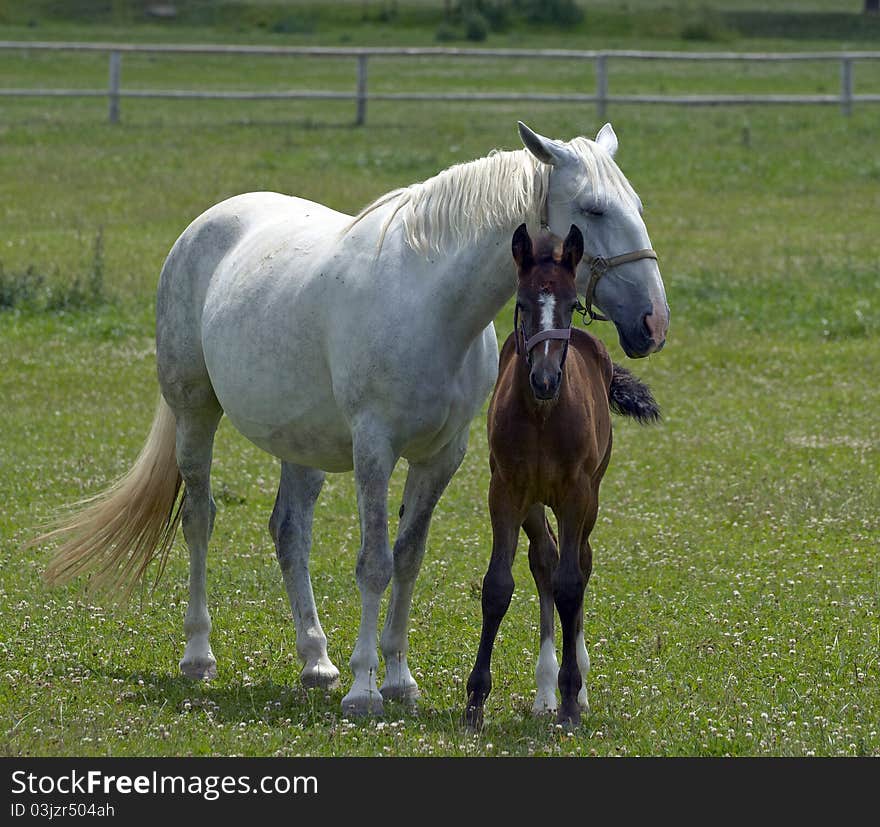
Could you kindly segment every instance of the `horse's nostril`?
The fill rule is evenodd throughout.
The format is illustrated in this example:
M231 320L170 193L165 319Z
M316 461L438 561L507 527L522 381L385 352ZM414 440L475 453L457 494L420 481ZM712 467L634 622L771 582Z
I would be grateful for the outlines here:
M655 314L656 307L651 309L644 315L642 320L644 329L649 337L653 342L658 343L665 341L668 325L668 307L665 315L661 309Z

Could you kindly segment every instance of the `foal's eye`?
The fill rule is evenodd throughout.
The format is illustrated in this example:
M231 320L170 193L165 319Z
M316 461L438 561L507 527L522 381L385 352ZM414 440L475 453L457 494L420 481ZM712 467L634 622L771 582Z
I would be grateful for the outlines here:
M585 214L595 217L600 217L604 215L604 211L600 208L596 207L584 207L581 211Z

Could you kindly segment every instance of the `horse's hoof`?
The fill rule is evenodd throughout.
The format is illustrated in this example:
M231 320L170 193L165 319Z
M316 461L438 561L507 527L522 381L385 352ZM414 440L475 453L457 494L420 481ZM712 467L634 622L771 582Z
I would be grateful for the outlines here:
M578 705L582 712L588 713L590 708L586 688L582 688L578 695L577 700Z
M420 690L414 681L411 683L406 683L402 684L398 683L392 684L384 683L379 690L384 701L397 701L411 706L415 706L420 697Z
M381 694L377 692L367 691L360 691L356 692L353 690L344 697L341 705L343 714L354 717L364 717L372 715L378 716L382 716L384 712L383 702Z
M181 674L190 679L195 680L210 680L216 678L217 674L216 659L211 655L181 659L179 663L179 667Z
M303 687L307 689L316 688L326 690L332 690L339 686L340 671L329 661L320 662L304 667L300 676L300 681Z
M557 706L555 702L551 705L545 700L536 698L536 699L532 707L532 715L535 717L540 717L554 715L557 713Z

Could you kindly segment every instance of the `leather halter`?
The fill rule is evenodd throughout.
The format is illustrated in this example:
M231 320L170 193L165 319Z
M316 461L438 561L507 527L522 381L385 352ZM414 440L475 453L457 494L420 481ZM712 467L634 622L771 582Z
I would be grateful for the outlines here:
M532 349L542 341L554 339L565 341L565 349L561 363L563 366L567 355L568 344L571 334L571 327L541 330L527 339L524 326L519 318L519 305L515 305L514 320L516 354L522 354L528 364L531 364L530 355Z
M589 268L590 275L585 293L584 305L577 309L583 316L585 325L589 325L593 320L610 321L609 317L593 310L595 289L600 279L611 269L624 264L643 259L651 259L658 260L658 254L651 248L644 248L608 258L600 256L592 256L584 255L584 260ZM540 224L542 230L549 230L549 209L548 202L546 198L541 207ZM547 336L546 338L564 338L561 336ZM517 337L517 348L519 353L519 338ZM515 315L514 329L516 330L516 313ZM525 336L523 332L523 339L525 343Z
M658 254L652 249L646 248L618 255L610 258L605 258L601 256L583 256L589 268L590 275L585 293L584 309L581 311L586 325L595 320L610 321L609 317L593 311L594 295L596 287L600 279L611 269L623 264L643 259L658 259ZM586 321L588 316L590 321Z

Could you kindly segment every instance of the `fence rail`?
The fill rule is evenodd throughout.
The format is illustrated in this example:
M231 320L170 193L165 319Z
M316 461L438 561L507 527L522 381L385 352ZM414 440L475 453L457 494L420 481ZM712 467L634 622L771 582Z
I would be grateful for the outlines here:
M365 47L360 48L263 46L200 44L158 44L0 41L0 50L88 52L106 53L109 57L108 87L100 89L0 88L0 97L107 97L110 123L119 122L121 98L258 100L350 100L356 103L355 124L365 124L368 101L484 101L573 102L595 104L600 118L604 117L609 104L631 103L714 106L738 104L745 105L812 104L839 105L843 114L850 115L855 103L880 103L880 94L856 94L854 90L854 64L859 61L880 60L880 51L818 52L702 52L611 50L596 51L556 50ZM352 91L319 90L243 91L159 89L123 89L121 82L122 55L130 53L335 58L354 58L357 66L356 86ZM368 84L368 60L383 57L410 58L426 57L496 59L561 59L591 61L595 64L595 92L558 94L485 92L370 92ZM613 94L609 92L609 65L612 59L663 61L791 62L796 61L837 62L840 66L840 90L838 94L685 95Z

